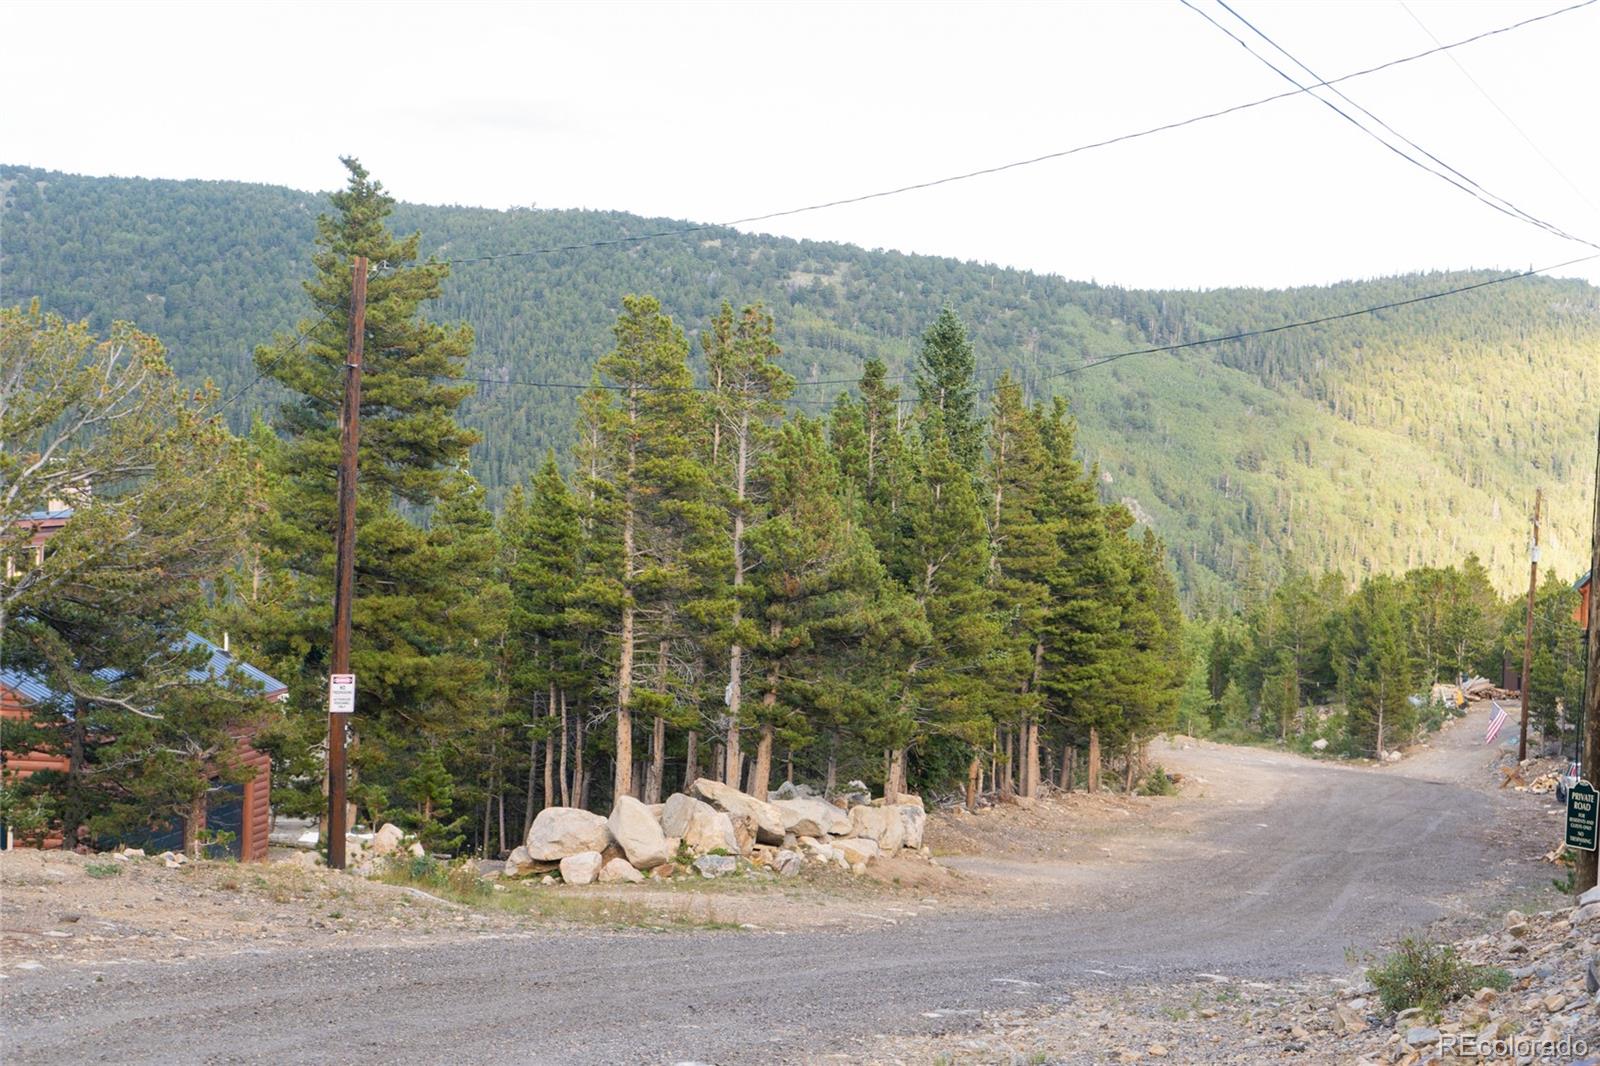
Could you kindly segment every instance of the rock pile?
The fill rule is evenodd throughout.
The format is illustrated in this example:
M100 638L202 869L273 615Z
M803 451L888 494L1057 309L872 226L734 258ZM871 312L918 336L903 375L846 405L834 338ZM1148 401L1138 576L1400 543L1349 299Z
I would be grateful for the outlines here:
M608 818L576 808L550 807L538 813L523 843L505 861L502 878L555 875L567 884L629 883L689 874L712 879L737 872L741 866L763 868L782 876L794 876L809 862L861 873L871 861L908 850L922 854L927 816L920 797L905 795L894 805L860 791L830 802L791 786L781 798L766 802L711 779L700 779L662 805L648 806L629 796L621 797Z

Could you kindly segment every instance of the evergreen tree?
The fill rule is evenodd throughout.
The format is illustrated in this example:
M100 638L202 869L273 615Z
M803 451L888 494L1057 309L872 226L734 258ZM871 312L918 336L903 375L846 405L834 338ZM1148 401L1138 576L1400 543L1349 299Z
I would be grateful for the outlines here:
M974 383L975 361L973 348L961 319L951 307L945 306L923 336L916 380L920 413L924 421L924 432L929 435L942 434L948 438L950 450L959 465L975 474L983 456L983 426L977 415Z
M385 224L394 201L357 161L345 160L350 181L331 201L334 211L318 218L314 276L304 286L318 317L303 325L304 345L264 347L256 352L259 370L291 392L277 414L271 510L263 531L265 565L286 572L275 602L259 604L246 637L291 685L290 705L299 712L277 745L309 752L322 738L329 664L339 420L348 338L352 256L365 256L374 266L368 282L362 394L352 657L359 702L351 722L352 798L371 813L385 809L422 738L443 736L470 712L485 670L462 651L477 635L472 600L486 573L461 569L478 563L481 543L463 555L442 544L417 519L435 506L481 507L481 497L462 471L474 434L455 422L455 412L472 387L459 383L473 340L469 328L440 326L426 319L421 305L438 297L449 267L433 261L417 265L419 236L396 239Z
M1403 588L1392 578L1381 575L1367 579L1350 599L1338 645L1340 678L1349 716L1349 740L1356 750L1377 756L1409 740L1416 724L1416 710L1408 700L1415 688L1412 662L1407 648Z
M747 526L757 515L756 471L766 449L771 426L782 417L781 401L792 391L793 381L775 362L781 353L774 339L774 318L760 305L747 307L736 317L726 301L702 338L710 381L710 405L713 422L710 461L722 489L730 536L731 566L731 617L728 626L728 681L726 689L725 762L721 777L732 787L739 788L743 758L740 736L744 683L744 649L756 638L743 623L745 608L742 591L753 562L746 557L745 543ZM771 731L764 727L755 769L758 790L766 786L762 770L770 771Z

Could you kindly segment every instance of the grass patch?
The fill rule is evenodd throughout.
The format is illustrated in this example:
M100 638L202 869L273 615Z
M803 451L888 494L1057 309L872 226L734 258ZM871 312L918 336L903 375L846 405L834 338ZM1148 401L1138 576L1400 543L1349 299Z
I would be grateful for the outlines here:
M86 865L85 872L89 877L97 879L106 879L121 876L122 868L120 864L113 862L111 863L91 863Z
M1504 969L1467 963L1458 956L1453 946L1434 944L1407 936L1381 963L1369 966L1368 976L1386 1010L1395 1012L1418 1007L1430 1018L1437 1018L1449 1002L1467 995L1482 987L1503 991L1509 986L1511 977Z
M378 873L376 879L388 884L417 888L441 899L480 911L499 911L552 921L620 928L651 929L738 929L737 922L721 920L711 899L702 909L676 906L664 910L659 900L621 900L576 887L517 882L491 882L480 877L470 860L448 865L428 857L392 859Z

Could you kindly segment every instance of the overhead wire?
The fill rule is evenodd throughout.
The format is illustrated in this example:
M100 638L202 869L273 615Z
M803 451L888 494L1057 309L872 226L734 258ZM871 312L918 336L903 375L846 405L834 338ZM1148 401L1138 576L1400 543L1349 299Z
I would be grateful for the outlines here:
M588 242L438 260L453 266L603 248L723 229L875 200L1010 171L1190 126L1363 77L1539 23L1593 5L1600 0L1580 0L1576 3L1454 41L1309 85L1301 85L1290 78L1297 88L1243 103L1124 134L1023 159L866 193L714 223L701 223Z
M1494 210L1558 237L1599 249L1600 243L1573 234L1526 211L1508 199L1491 191L1401 133L1335 87L1329 86L1334 94L1388 132L1401 142L1429 159L1441 169L1436 169L1379 134L1333 102L1312 90L1323 85L1304 85L1295 77L1255 50L1243 39L1190 0L1178 1L1231 39L1253 57L1289 83L1308 91L1313 98L1400 158L1465 193ZM1217 4L1266 42L1314 78L1321 78L1311 68L1290 53L1223 0L1216 0Z
M1487 89L1453 53L1445 53L1462 75L1544 162L1590 209L1600 213L1600 209L1583 190L1532 138L1508 111L1489 93ZM1435 44L1442 44L1439 38L1405 0L1396 0L1402 9Z

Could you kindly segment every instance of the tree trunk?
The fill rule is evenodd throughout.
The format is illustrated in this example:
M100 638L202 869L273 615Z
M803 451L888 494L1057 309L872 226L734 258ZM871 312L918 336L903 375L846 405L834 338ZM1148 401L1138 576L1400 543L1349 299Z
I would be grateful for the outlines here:
M585 739L586 723L584 715L581 711L577 717L575 730L571 796L572 806L587 810L587 801L588 781L585 772Z
M763 721L760 727L760 736L756 756L750 772L749 781L745 791L750 795L764 801L768 798L771 771L774 727L770 721Z
M889 750L886 759L886 781L884 791L884 804L896 804L905 788L905 748L897 747Z
M1136 773L1136 746L1134 740L1130 737L1126 745L1124 783L1124 794L1132 794Z
M785 778L785 782L792 785L794 780L794 773L793 752L792 745L786 749Z
M632 792L632 748L631 693L634 667L635 619L634 607L636 494L634 484L637 461L637 440L631 429L637 418L637 397L630 388L628 403L630 433L624 485L622 545L623 595L618 672L618 699L616 711L616 735L613 801Z
M200 839L206 827L207 809L207 791L203 786L198 793L191 797L188 807L188 812L184 820L184 836L182 849L194 860L202 859Z
M749 425L747 413L740 421L735 450L735 500L732 541L734 602L732 621L737 628L742 619L742 602L737 598L744 581L744 505L747 486L749 454ZM742 699L742 679L743 647L735 641L730 648L730 677L726 698L728 721L724 783L738 789L742 755L740 748L740 715Z
M1002 736L1002 762L1001 773L998 779L1001 802L1010 802L1014 797L1015 793L1013 777L1013 771L1016 761L1013 756L1013 732L1009 729L1004 729Z
M572 794L568 766L568 720L565 691L560 692L560 716L559 731L560 735L559 764L560 789L562 806L571 807Z
M1089 738L1086 768L1086 792L1095 793L1099 792L1100 760L1100 749L1098 729L1092 726L1089 731Z
M966 805L969 811L975 811L977 807L977 798L981 773L981 757L976 752L969 763L966 786Z
M686 792L693 781L698 778L698 731L692 729L687 732L685 770L681 790Z
M832 796L837 786L837 731L830 731L828 735L828 749L824 787L824 796Z
M646 772L642 800L647 805L661 802L665 765L666 725L664 717L656 716L652 723L648 768ZM658 642L658 667L657 686L663 697L667 696L669 687L669 642L664 639Z
M1076 747L1069 745L1064 748L1062 766L1062 791L1069 793L1073 790L1076 754Z
M556 754L556 743L554 725L554 719L558 712L558 691L553 683L550 687L546 718L550 720L547 724L545 746L545 756L543 772L543 807L553 806L555 798L554 765ZM532 813L527 816L531 823Z

